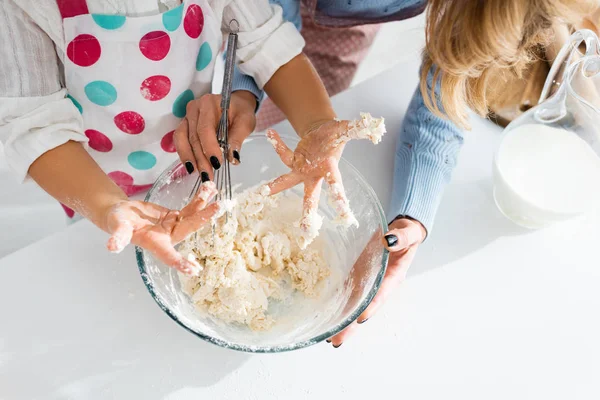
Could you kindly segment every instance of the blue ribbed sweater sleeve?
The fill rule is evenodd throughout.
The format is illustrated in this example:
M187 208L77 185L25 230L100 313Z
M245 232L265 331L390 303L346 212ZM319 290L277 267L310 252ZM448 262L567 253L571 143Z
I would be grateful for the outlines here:
M392 198L388 216L390 220L399 215L409 216L421 222L429 234L433 226L433 222L445 187L450 180L452 171L456 163L459 152L463 142L463 131L449 120L436 116L426 106L418 87L413 96L401 128L396 147ZM436 99L439 104L439 85L436 85ZM431 87L432 71L430 71L428 79L429 88Z

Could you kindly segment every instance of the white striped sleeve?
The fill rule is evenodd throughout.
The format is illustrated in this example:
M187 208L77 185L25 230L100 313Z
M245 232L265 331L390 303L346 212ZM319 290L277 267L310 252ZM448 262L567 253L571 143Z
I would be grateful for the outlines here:
M6 0L0 10L0 141L3 145L3 156L20 181L25 179L30 166L40 155L70 140L81 141L88 140L83 133L83 122L78 110L68 98L60 82L60 69L54 43L44 31L19 7L11 0Z
M293 24L283 19L281 6L275 5L270 5L268 0L232 0L224 11L223 20L224 31L228 29L229 21L236 19L240 25L239 39L237 55L239 60L239 67L242 72L253 77L258 86L262 89L276 71L282 66L301 53L305 43L303 38Z

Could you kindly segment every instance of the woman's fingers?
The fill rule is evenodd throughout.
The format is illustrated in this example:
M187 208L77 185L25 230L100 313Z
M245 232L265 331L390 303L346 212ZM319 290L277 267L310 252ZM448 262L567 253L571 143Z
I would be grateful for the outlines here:
M182 163L185 167L189 175L197 169L197 165L193 150L189 139L188 128L189 124L186 118L184 118L179 125L175 131L173 137L174 142L177 152Z
M350 207L343 185L341 175L338 168L336 167L331 169L326 175L326 180L328 184L328 188L330 197L330 201L336 212L340 221L344 226L348 227L352 225L358 226L358 222L355 217Z
M269 141L272 145L284 164L290 168L292 168L294 156L294 152L284 143L280 136L276 131L272 129L267 129L266 135Z
M270 195L274 195L288 189L293 187L300 183L303 180L299 174L292 172L281 176L275 179L267 184L270 190Z
M113 231L108 241L107 246L108 250L114 253L120 253L131 241L134 229L133 225L130 221L126 220L121 220Z
M212 203L203 209L190 215L188 215L180 219L173 230L171 236L171 244L174 245L182 241L191 234L195 232L208 222L209 222L214 215L219 211L220 207L218 203Z
M205 95L196 101L196 107L200 107L199 118L196 127L196 134L199 139L203 153L213 169L218 170L223 162L221 149L217 139L217 131L219 128L219 122L221 115L219 104L221 96L211 95Z
M352 336L359 326L356 321L353 322L341 332L329 339L328 342L335 348L339 347L351 336Z
M213 169L206 155L206 149L202 146L204 145L198 131L198 124L205 124L210 134L214 137L216 134L216 128L218 117L214 116L219 112L215 105L208 99L204 95L201 99L188 102L186 118L189 126L187 139L193 152L196 167L203 180L213 179Z
M383 245L388 251L393 252L401 251L414 244L417 244L422 242L424 238L424 229L418 222L411 220L406 220L402 221L397 221L396 227L386 233L383 239Z
M235 165L241 163L241 148L244 141L254 130L256 126L256 116L255 112L256 106L256 99L253 93L243 91L237 91L232 94L230 109L230 118L231 122L229 130L229 152L228 157L230 162Z
M350 325L341 332L330 339L330 343L335 347L339 347L343 343L356 332L357 328L371 318L385 302L391 293L404 281L408 270L417 250L417 246L414 246L404 252L400 253L392 253L389 260L387 270L381 285L377 294L364 312Z
M364 312L357 318L357 322L360 324L365 322L374 315L385 302L391 293L405 280L407 272L413 260L417 250L417 246L413 246L404 252L398 253L391 253L386 272L378 293Z

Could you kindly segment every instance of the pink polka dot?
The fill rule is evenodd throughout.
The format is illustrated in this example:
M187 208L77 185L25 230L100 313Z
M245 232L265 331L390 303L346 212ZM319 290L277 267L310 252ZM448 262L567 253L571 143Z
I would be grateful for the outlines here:
M161 140L161 148L166 152L172 153L176 152L176 149L173 138L174 131L172 131L163 136Z
M112 142L107 136L100 132L92 129L90 129L85 131L85 135L89 138L89 147L99 152L108 152L112 150L113 146Z
M141 93L144 98L150 101L155 101L160 100L167 96L171 89L171 80L167 76L158 75L147 78L143 81L140 88Z
M119 114L114 117L114 121L117 127L122 131L128 134L140 134L145 128L145 122L143 117L139 114L135 112L131 111L127 111Z
M171 42L169 35L163 31L154 31L148 33L141 38L139 45L140 50L144 56L153 61L159 61L165 58L170 50Z
M133 185L134 180L132 176L124 172L120 171L115 171L107 174L109 178L110 178L119 186L129 186Z
M130 196L147 191L149 189L153 186L152 184L138 185L134 185L134 180L132 176L124 172L120 171L115 171L107 174L109 178L113 180L126 194L128 196Z
M185 16L184 21L184 30L191 38L195 39L199 37L203 30L204 24L204 17L202 9L197 4L192 4L188 9Z
M101 53L101 47L99 41L94 36L87 34L81 34L76 37L68 44L66 53L69 59L75 64L82 67L87 67L93 65L99 60Z
M61 203L61 205L67 216L67 217L72 219L74 217L75 213L72 209L66 206Z

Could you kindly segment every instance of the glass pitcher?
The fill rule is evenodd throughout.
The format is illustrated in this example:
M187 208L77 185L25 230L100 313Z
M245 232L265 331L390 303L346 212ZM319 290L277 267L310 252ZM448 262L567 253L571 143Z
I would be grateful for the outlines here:
M508 125L503 133L503 137L494 159L493 170L494 196L497 206L504 215L517 224L532 229L540 228L552 223L581 215L600 205L600 42L595 33L589 30L579 30L572 35L569 42L559 53L550 71L538 104ZM580 50L585 45L585 52Z

